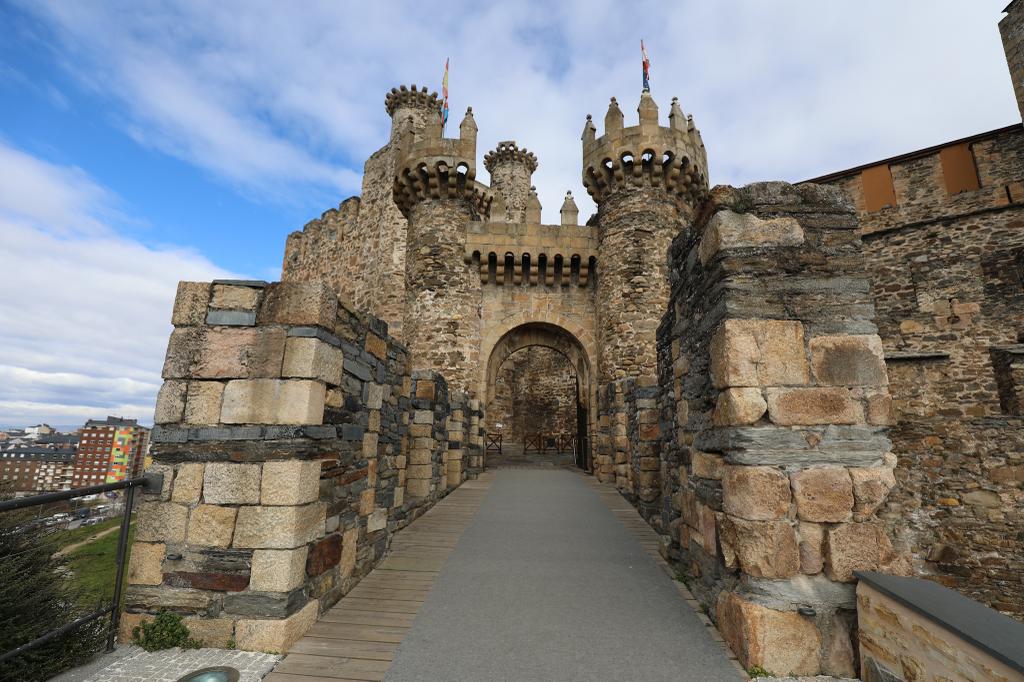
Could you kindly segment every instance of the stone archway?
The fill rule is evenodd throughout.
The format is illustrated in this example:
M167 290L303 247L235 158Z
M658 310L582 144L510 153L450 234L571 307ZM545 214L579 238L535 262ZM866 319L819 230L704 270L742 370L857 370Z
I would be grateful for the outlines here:
M530 348L539 347L553 351L562 357L569 365L577 383L576 399L582 414L575 433L584 452L580 460L583 467L590 469L589 448L590 438L596 418L596 388L590 355L580 339L562 326L542 321L528 321L508 328L493 342L488 351L480 395L484 397L485 405L490 405L494 400L499 373L510 358Z

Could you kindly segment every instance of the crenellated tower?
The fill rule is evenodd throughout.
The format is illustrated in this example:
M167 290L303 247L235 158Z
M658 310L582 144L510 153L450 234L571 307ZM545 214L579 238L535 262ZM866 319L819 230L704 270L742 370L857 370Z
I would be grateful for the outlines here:
M667 250L672 238L693 218L696 208L708 192L706 153L698 130L673 98L668 127L659 126L657 105L648 92L643 92L638 109L639 125L624 128L624 117L614 96L606 113L604 135L599 138L589 115L583 133L583 184L598 206L599 261L603 267L597 290L597 309L601 331L599 369L602 381L656 375L655 331L668 299Z
M708 194L706 155L699 133L673 98L668 127L659 126L658 107L647 91L639 98L639 125L624 128L624 116L613 96L606 115L604 135L598 138L589 115L583 133L583 184L598 206L596 221L600 269L595 296L599 348L598 371L602 388L599 394L600 429L595 440L595 469L600 481L615 481L619 489L635 499L645 515L654 514L660 496L659 463L655 440L629 440L630 430L649 439L652 425L657 426L656 412L649 409L644 426L627 424L628 402L636 399L635 387L654 386L657 380L657 327L669 301L668 249L674 237L693 221L698 206Z
M531 192L531 176L538 166L536 155L524 148L519 148L515 141L498 142L497 148L484 156L484 165L491 177L491 186L496 194L500 194L506 210L507 222L518 223L525 221ZM492 215L494 220L504 220L504 216Z
M393 189L394 201L408 221L406 257L404 338L410 352L413 369L432 369L442 373L453 390L470 392L479 361L480 331L480 284L478 275L464 261L467 223L485 218L490 211L491 190L475 180L477 127L470 108L460 126L460 138L444 139L439 119L428 122L421 132L403 130L398 138Z

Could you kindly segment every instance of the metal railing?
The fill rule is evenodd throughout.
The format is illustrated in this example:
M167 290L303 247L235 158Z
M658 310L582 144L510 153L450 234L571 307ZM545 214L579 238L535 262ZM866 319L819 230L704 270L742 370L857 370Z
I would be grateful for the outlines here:
M110 605L96 610L4 653L0 654L0 664L91 622L110 615L105 651L113 651L120 618L120 605L125 572L130 523L136 489L141 488L152 491L159 491L163 484L163 474L145 474L144 476L123 481L0 501L0 513L22 509L120 490L126 490L117 546L116 565L117 569L113 595Z

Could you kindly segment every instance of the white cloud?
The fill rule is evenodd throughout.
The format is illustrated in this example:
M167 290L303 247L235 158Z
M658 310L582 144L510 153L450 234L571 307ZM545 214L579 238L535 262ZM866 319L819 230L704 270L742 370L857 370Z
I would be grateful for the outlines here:
M25 5L55 31L64 60L85 83L119 101L126 128L139 140L189 161L259 195L279 197L298 191L355 192L362 160L385 141L389 123L381 105L385 90L402 82L439 84L444 57L452 57L452 118L456 127L467 104L472 104L480 129L479 157L500 140L513 138L537 153L541 164L535 178L548 221L556 221L564 190L573 189L585 217L592 207L580 184L580 134L586 112L592 113L600 129L609 95L617 95L630 121L639 93L639 38L644 37L653 61L652 86L664 117L674 94L704 133L714 182L737 183L776 178L797 180L1019 121L996 27L1005 0L931 0L839 2L734 0L715 3L593 0L567 2L337 3L220 2L185 0L140 9L134 2L70 3L53 0Z
M114 414L150 422L170 326L169 319L177 282L181 279L205 280L232 276L200 255L187 250L170 247L152 248L117 233L107 221L120 215L116 198L78 169L53 165L0 142L0 227L0 391L0 426L48 421L61 424Z

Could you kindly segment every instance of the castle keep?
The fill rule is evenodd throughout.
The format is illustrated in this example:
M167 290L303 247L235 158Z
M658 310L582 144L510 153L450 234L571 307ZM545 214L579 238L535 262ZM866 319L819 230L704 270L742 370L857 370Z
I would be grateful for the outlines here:
M404 85L386 94L391 136L366 162L361 193L287 237L281 282L220 281L180 284L153 434L154 468L165 473L165 490L144 501L131 566L125 627L164 607L183 613L206 642L283 651L383 558L393 534L487 464L487 433L517 444L532 436L568 436L582 468L629 499L662 537L664 555L676 563L740 660L781 673L855 675L857 655L884 658L883 646L857 633L856 570L926 576L1017 618L1024 618L1024 344L1024 129L1020 124L794 185L781 182L709 187L708 155L694 121L673 97L664 113L649 92L641 93L635 119L612 97L600 131L588 115L582 131L582 182L598 209L583 225L571 193L566 194L559 225L545 225L531 178L540 161L513 140L482 155L491 184L478 181L477 127L470 108L452 138L443 137L437 96ZM1013 2L1000 26L1013 81L1024 113L1024 4Z

